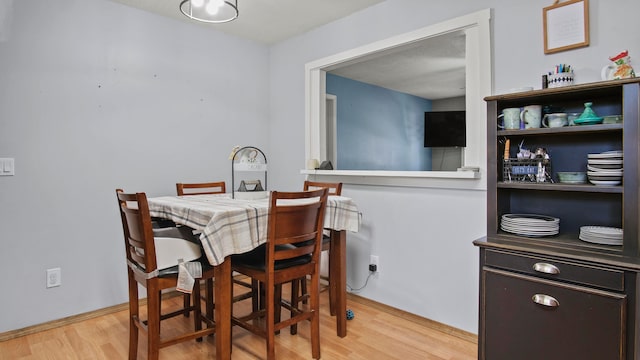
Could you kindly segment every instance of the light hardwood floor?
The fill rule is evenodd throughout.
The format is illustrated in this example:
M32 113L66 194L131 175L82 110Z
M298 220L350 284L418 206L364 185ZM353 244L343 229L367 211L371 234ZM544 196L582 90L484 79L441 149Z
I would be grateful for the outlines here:
M429 359L477 359L477 339L474 335L455 329L352 295L348 297L348 308L353 310L355 318L348 322L348 335L344 338L336 337L335 319L329 316L328 295L324 292L321 296L321 355L324 360L341 359L371 360L382 359L422 360ZM126 359L128 351L128 310L121 310L111 313L0 342L0 360L33 359ZM311 358L308 323L301 323L297 335L291 336L286 328L277 336L276 355L278 359L294 360ZM159 358L176 360L215 359L214 337L209 337L200 343L188 342L161 349ZM233 330L233 341L232 358L240 360L265 359L265 342L261 339L236 326ZM163 322L163 332L193 325L191 320L180 317ZM183 298L179 296L163 300L163 310L178 307ZM146 336L141 334L138 359L146 359Z

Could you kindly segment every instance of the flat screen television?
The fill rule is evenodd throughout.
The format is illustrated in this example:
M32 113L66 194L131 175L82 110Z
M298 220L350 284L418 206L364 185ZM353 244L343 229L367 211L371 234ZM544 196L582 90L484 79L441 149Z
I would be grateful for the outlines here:
M434 111L432 112L425 112L424 141L424 147L466 147L466 111Z

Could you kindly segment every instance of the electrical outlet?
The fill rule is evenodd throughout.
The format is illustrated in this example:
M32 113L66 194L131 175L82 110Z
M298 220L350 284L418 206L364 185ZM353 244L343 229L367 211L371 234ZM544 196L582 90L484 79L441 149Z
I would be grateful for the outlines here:
M59 268L52 268L46 270L46 287L49 288L60 286L61 286L61 269Z
M380 270L379 261L379 257L376 255L370 255L370 260L369 264L371 269L373 264L374 267L375 265L376 272L379 272Z

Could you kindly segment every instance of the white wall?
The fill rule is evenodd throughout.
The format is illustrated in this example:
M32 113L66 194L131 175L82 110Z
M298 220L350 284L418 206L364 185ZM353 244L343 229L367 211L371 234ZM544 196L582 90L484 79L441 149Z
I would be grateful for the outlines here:
M640 28L636 19L640 11L640 2L633 0L590 0L591 45L586 48L549 55L543 53L542 8L553 3L497 0L460 0L436 7L432 1L390 0L380 4L302 35L277 44L271 48L270 61L270 133L273 167L279 171L271 172L271 184L276 187L297 188L304 178L296 170L304 168L304 67L305 63L373 42L487 8L493 8L494 84L496 93L504 93L510 89L526 86L540 87L540 77L558 63L570 63L576 70L576 82L581 83L599 80L600 69L608 62L608 57L628 48L634 63L640 68ZM344 195L355 198L363 214L362 232L348 235L348 283L354 287L364 284L370 254L380 255L380 274L369 282L360 295L472 332L477 332L478 264L477 251L470 242L485 234L486 194L481 191L378 187L348 185L343 188Z
M115 188L121 187L128 191L146 191L150 195L175 194L175 182L221 179L230 184L230 164L228 156L233 145L254 144L267 150L268 106L268 47L192 25L164 18L104 0L18 0L9 7L10 25L0 40L0 157L15 157L15 177L0 177L0 267L2 274L0 305L0 332L23 327L126 302L127 291L122 230L115 200ZM45 268L62 267L62 287L45 289Z
M14 0L10 18L0 25L0 157L16 158L16 177L0 177L0 267L4 274L0 299L0 333L124 302L127 290L121 231L114 196L115 187L157 195L174 193L174 182L222 178L230 182L228 154L234 144L252 144L264 148L270 161L269 186L280 189L299 189L304 178L299 172L304 166L304 64L332 54L486 8L494 8L494 60L496 93L523 86L540 86L540 75L559 62L574 65L578 83L598 80L600 68L608 62L607 57L628 48L636 68L640 67L639 3L635 0L591 0L591 47L545 56L542 49L542 8L552 2L465 0L449 2L445 8L423 0L390 0L306 34L268 48L199 27L134 10L105 0ZM364 215L361 233L349 234L348 283L355 287L364 283L370 253L380 256L380 272L360 295L475 333L477 324L477 251L470 242L485 233L485 192L476 191L422 189L347 185L343 192L357 201ZM45 290L45 268L62 267L63 286ZM138 135L117 138L123 131Z

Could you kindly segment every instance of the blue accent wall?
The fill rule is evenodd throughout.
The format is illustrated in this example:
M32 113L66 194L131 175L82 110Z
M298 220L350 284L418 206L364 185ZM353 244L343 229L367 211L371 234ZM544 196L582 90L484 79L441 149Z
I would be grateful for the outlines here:
M331 74L326 74L326 92L337 96L337 163L334 168L344 170L376 170L421 171L431 170L431 148L424 148L424 111L431 111L431 101L411 95L364 83Z

